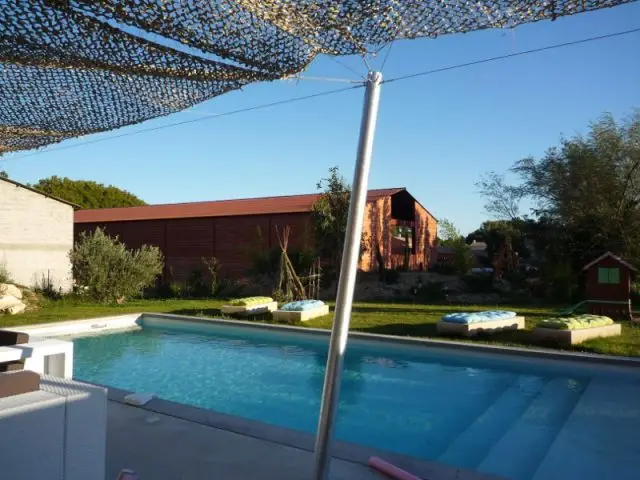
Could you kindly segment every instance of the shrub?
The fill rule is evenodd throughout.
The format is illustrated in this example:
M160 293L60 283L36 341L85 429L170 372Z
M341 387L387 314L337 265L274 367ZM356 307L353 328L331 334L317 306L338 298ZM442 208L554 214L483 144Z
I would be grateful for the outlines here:
M142 294L149 298L156 298L165 299L170 298L171 294L168 283L164 281L158 281L155 286L150 287Z
M398 282L400 277L400 271L398 270L385 269L382 271L381 278L382 282L386 284L394 284Z
M503 279L509 282L513 289L527 289L527 281L529 277L527 275L524 271L515 270L510 272L506 272L503 276Z
M272 278L276 278L280 270L282 250L279 246L265 251L250 252L249 257L251 263L251 267L247 273L254 275L264 275ZM298 274L303 275L311 268L317 257L313 252L300 250L289 250L287 254L294 269Z
M636 303L640 302L640 284L638 281L634 281L631 285L631 290L630 295L632 302L632 303L636 304Z
M45 297L52 300L56 300L62 298L62 293L61 288L56 289L53 281L50 276L50 272L48 270L46 277L43 273L39 282L38 280L35 290L39 293Z
M149 288L149 296L164 299L180 298L183 294L184 288L182 284L176 281L162 281L154 288Z
M574 295L577 291L578 285L576 276L572 269L570 264L566 263L547 264L543 270L542 275L547 284L547 297L553 301L562 302L568 302L574 300Z
M199 298L205 297L211 294L210 288L207 285L204 279L203 274L201 270L196 269L191 272L189 277L186 282L184 294L186 297Z
M205 266L209 274L210 281L209 284L209 292L212 296L216 296L220 287L219 282L219 273L220 263L216 257L202 257L201 260Z
M463 276L462 278L469 292L474 293L490 293L494 291L493 282L493 278L491 274L486 274L468 274Z
M264 275L272 278L276 277L279 270L281 254L281 248L272 248L272 249L261 251L252 251L250 255L250 267L247 273L251 275L258 276Z
M141 294L144 288L152 285L162 271L164 264L163 256L158 247L145 245L137 250L130 250L116 238L109 237L102 229L98 228L91 233L83 232L70 255L75 283L85 288L87 295L96 300L104 302L122 301L126 298Z
M428 283L415 286L412 288L412 292L415 296L421 300L428 302L436 302L445 300L447 292L445 288L445 282L428 282Z
M453 265L445 263L436 263L427 269L430 272L435 273L443 275L453 275L456 273L456 269Z
M289 303L293 301L293 295L289 294L289 295L285 292L280 289L275 289L272 293L272 298L279 303L285 303L283 304Z
M185 288L183 284L177 281L172 281L167 284L169 285L168 286L169 298L179 298L183 297Z
M7 268L5 264L0 264L0 283L11 283L11 278Z
M215 296L218 298L236 298L241 296L243 289L243 285L236 281L226 278L219 281L216 294Z
M455 243L453 247L454 251L453 265L454 265L457 274L463 275L467 274L472 267L473 263L473 256L470 248L467 244L462 241Z

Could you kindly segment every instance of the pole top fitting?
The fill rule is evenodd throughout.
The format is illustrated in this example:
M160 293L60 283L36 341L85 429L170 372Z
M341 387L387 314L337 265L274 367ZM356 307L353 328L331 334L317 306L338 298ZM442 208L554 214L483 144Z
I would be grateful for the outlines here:
M382 73L377 71L369 71L368 75L367 76L367 83L371 83L378 84L382 82Z

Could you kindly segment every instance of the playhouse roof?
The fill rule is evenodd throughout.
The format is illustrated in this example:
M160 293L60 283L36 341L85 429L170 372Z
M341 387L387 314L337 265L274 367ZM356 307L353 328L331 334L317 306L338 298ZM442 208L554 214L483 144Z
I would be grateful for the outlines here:
M589 263L583 267L583 270L586 270L595 265L604 259L608 257L612 258L618 262L622 264L634 272L638 272L638 269L629 263L625 261L611 252L607 252L605 253Z

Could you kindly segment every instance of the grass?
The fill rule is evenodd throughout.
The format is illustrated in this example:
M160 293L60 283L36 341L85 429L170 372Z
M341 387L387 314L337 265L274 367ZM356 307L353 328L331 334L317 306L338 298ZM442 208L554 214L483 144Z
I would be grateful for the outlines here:
M43 323L139 312L155 312L221 318L219 309L224 301L203 299L185 300L139 300L128 302L122 305L107 305L82 302L70 298L56 301L42 301L40 308L20 315L0 317L0 327ZM443 338L436 333L436 323L443 314L455 311L472 311L495 309L495 306L471 306L427 305L404 303L371 303L354 303L351 329L363 332L412 337ZM500 306L501 309L517 311L521 315L525 316L527 330L512 332L500 332L471 339L460 339L464 341L525 347L540 346L558 349L558 345L550 343L544 345L534 344L528 332L538 320L557 314L560 309L551 307L536 307ZM640 356L640 325L632 325L627 322L623 322L622 336L590 340L570 350L620 356ZM304 326L320 328L330 328L332 317L329 316L305 322Z
M223 302L219 300L205 300L201 299L187 300L178 299L160 300L134 300L121 305L102 304L85 302L70 298L66 298L58 301L41 300L39 309L31 310L19 315L11 316L0 316L0 327L56 322L79 319L139 312L173 313L177 314L192 315L199 313L219 316L219 309Z
M351 325L351 329L364 332L403 336L434 338L442 338L436 331L436 323L444 314L456 311L475 311L496 309L496 306L481 306L422 305L402 304L360 303L354 305ZM560 349L559 344L549 343L533 343L530 333L537 321L557 314L560 309L552 307L543 307L515 306L500 306L500 310L512 310L525 317L527 330L498 332L467 339L455 338L462 341L523 347L542 347ZM572 346L569 350L620 356L640 356L640 325L623 322L622 336L589 340L580 345ZM311 327L330 328L331 316L305 322Z

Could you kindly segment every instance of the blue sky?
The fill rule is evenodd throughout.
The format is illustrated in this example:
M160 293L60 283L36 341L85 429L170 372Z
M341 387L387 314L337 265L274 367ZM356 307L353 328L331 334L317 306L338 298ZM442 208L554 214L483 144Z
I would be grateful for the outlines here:
M640 32L629 35L383 85L370 188L404 186L437 217L450 219L465 233L475 229L486 217L475 183L484 171L506 171L515 161L530 155L539 157L561 137L585 131L587 124L605 111L622 118L640 105ZM64 142L81 146L33 155L19 153L5 156L0 163L13 179L26 183L52 175L99 181L127 189L152 204L315 192L317 181L335 164L351 180L364 90L359 89L320 98L92 144L82 144L98 136ZM440 67L640 27L640 2L610 9L520 27L510 31L492 30L432 39L396 42L382 72L386 79ZM104 137L337 88L345 84L303 80L254 85L212 100L181 113L99 136ZM356 78L354 73L326 57L318 59L305 75ZM361 58L340 58L342 62L363 74L367 71Z

